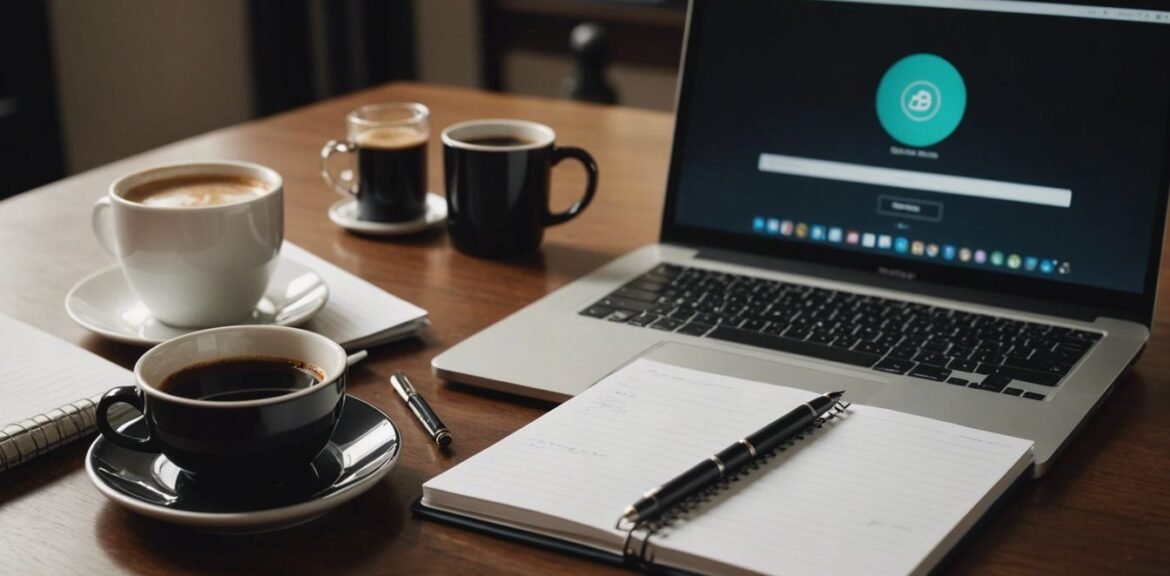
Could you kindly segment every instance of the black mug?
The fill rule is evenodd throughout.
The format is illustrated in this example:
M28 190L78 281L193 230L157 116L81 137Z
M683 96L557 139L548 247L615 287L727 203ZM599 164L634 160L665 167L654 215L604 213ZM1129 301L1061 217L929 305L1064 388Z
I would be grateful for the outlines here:
M134 366L136 386L116 387L105 394L98 405L96 417L98 428L105 439L125 449L162 454L197 481L213 485L271 485L292 477L308 466L328 444L344 406L347 356L342 347L324 336L294 328L270 326L236 326L199 331L169 340L146 352ZM313 374L313 384L294 390L250 389L246 378L230 379L230 397L246 399L217 400L206 394L188 395L170 387L170 377L194 367L222 365L235 360L259 358L289 360ZM129 404L143 413L148 435L139 439L111 426L108 415L109 409L118 403ZM215 382L221 398L227 385Z
M475 256L494 258L518 256L535 250L542 240L545 227L566 222L577 216L589 205L595 194L598 177L598 167L589 153L580 148L555 146L555 132L549 127L535 122L503 119L488 119L459 123L446 128L442 134L448 210L448 230L454 246L460 251ZM550 168L566 158L577 160L585 166L588 180L584 196L563 213L552 213L549 208Z

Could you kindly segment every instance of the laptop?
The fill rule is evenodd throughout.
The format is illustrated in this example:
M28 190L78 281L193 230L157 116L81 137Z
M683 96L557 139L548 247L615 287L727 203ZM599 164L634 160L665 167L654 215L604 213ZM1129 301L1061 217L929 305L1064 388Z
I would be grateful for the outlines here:
M515 313L436 357L432 369L446 379L552 400L570 398L631 359L666 342L688 366L735 376L749 366L770 382L812 389L842 386L850 399L1035 441L1035 475L1041 475L1142 352L1152 324L1167 206L1170 14L1132 0L1112 0L1117 6L987 0L800 0L733 2L694 0L689 11L661 241L628 254Z

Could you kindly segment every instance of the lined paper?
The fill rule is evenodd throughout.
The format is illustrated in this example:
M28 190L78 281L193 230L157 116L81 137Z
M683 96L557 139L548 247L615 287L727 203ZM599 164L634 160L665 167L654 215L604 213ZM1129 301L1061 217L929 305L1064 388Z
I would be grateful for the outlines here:
M882 409L854 405L845 414L722 495L713 506L651 539L657 561L688 569L794 574L911 573L1007 474L1025 462L1030 442ZM424 503L573 537L603 549L619 549L624 534L613 527L622 510L642 494L815 396L809 392L681 368L640 358L516 433L424 485Z
M100 357L7 316L0 315L0 364L3 368L0 385L0 472L95 430L94 411L100 396L110 388L135 383L131 372Z
M378 345L413 334L426 325L428 315L425 310L391 294L286 240L282 248L282 254L308 267L321 277L328 287L330 295L325 307L302 327L329 337L346 348L351 350Z

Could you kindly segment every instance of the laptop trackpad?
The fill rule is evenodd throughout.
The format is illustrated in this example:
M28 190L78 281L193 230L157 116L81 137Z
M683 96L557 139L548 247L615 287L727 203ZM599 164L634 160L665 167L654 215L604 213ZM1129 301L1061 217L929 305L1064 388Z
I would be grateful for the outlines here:
M792 360L781 358L766 359L750 355L681 343L663 342L643 352L639 357L653 360L680 367L744 379L782 385L816 392L847 391L846 399L851 402L863 403L883 389L885 383L877 373L871 378L856 375L832 366L819 366L814 361Z

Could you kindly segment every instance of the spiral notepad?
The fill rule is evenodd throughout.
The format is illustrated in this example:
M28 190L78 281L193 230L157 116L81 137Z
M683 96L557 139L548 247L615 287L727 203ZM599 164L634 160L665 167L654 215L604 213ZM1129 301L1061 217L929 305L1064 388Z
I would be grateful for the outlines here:
M870 406L852 405L745 473L632 533L616 528L615 519L640 495L816 395L812 392L697 371L643 358L623 367L581 394L493 446L424 484L421 507L475 520L489 526L508 528L605 553L632 565L650 564L708 573L862 574L928 571L1030 463L1030 442Z
M94 417L97 401L107 389L134 382L131 372L89 352L6 316L0 315L0 365L4 368L0 383L0 472L36 457L63 444L89 434L97 428Z

